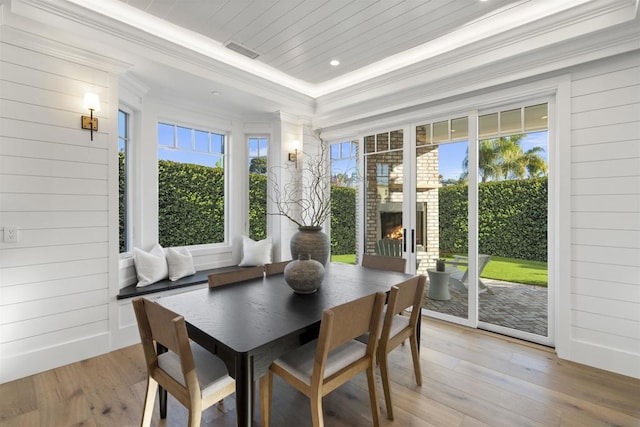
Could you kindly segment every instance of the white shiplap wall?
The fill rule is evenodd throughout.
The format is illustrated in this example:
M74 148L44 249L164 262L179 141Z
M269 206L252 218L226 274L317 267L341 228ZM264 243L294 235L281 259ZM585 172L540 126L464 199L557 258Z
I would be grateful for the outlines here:
M604 61L580 68L572 74L571 104L571 320L571 360L640 377L640 52L610 61Z
M3 27L0 39L0 218L0 227L17 226L20 231L18 243L0 243L0 383L109 351L108 313L109 309L109 180L108 149L109 73L46 53L47 48L16 42L21 37ZM88 131L80 129L80 116L87 113L83 108L83 94L88 91L97 93L101 96L100 130L91 142Z

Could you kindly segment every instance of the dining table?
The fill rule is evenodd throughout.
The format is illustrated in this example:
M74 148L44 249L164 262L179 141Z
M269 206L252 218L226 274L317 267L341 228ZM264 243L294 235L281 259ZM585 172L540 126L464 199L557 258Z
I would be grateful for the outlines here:
M267 372L270 364L280 356L318 337L321 318L324 310L376 292L388 292L393 285L411 278L410 274L372 269L354 265L330 262L325 266L325 276L317 292L310 294L296 294L287 284L282 273L244 281L219 287L203 289L158 298L157 303L183 316L191 339L223 360L236 383L236 409L238 426L251 426L253 422L254 382ZM166 393L160 400L161 410L166 415Z

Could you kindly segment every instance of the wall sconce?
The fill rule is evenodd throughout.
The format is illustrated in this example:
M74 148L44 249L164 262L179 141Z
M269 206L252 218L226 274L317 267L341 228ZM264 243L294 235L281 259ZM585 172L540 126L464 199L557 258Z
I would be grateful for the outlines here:
M298 166L298 161L297 163L298 155L298 151L300 148L301 143L297 140L293 140L291 144L291 148L295 151L289 152L288 156L288 160L295 163L295 167L297 168Z
M96 111L96 112L100 111L100 100L98 94L89 93L85 93L84 98L84 108L90 110L90 116L81 116L82 129L89 129L91 132L91 141L93 141L93 132L98 130L98 119L93 117L93 112Z

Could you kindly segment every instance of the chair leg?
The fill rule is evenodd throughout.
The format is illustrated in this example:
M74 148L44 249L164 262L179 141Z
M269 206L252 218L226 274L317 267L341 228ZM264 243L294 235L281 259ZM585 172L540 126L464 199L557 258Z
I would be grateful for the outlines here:
M195 399L191 398L190 404L188 408L189 412L189 418L188 427L200 427L202 415L202 401L199 399Z
M147 387L144 406L143 411L141 423L141 427L150 427L151 423L155 401L155 397L158 387L158 383L152 378L148 376L147 383Z
M393 412L390 387L390 382L388 368L388 361L387 354L385 353L379 356L379 363L382 383L384 395L387 414L387 418L390 420L393 420Z
M270 416L272 388L273 377L273 373L269 370L266 374L261 377L259 386L260 390L260 404L262 424L263 427L270 427Z
M319 390L314 390L309 397L310 401L311 412L312 420L312 427L324 427L323 414L322 401L322 397L319 393L318 394Z
M413 359L414 371L417 385L420 386L422 385L422 376L421 369L419 352L416 333L415 333L408 339L410 340L412 357Z
M367 370L367 376L369 392L370 402L372 414L373 423L374 427L379 427L379 409L377 401L376 388L375 368L375 364L372 364Z

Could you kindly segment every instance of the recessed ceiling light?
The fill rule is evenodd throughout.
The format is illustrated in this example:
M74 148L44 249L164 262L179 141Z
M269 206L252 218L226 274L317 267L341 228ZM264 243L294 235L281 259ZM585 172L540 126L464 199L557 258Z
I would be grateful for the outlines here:
M334 59L330 61L330 65L335 67L339 65L340 65L340 61L336 59Z

